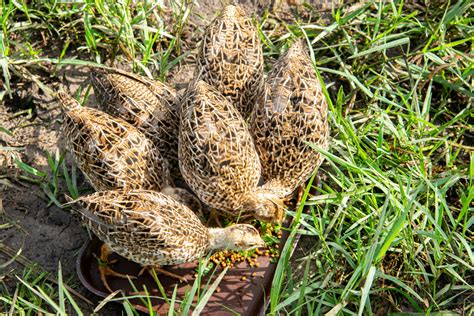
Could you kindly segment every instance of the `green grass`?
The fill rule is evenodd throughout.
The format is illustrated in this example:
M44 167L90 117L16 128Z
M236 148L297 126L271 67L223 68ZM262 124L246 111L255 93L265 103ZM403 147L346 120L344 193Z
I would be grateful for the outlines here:
M296 38L305 38L311 45L311 56L323 82L330 107L331 145L328 152L316 147L327 159L318 173L318 196L309 195L309 185L303 198L307 207L292 212L297 222L292 228L290 240L298 233L310 238L314 247L297 262L302 268L295 272L296 265L289 260L290 242L282 252L271 291L270 314L345 315L365 315L393 313L431 314L472 312L474 259L472 248L474 159L473 60L473 5L468 1L429 2L389 1L358 6L354 11L338 10L333 13L334 21L325 26L304 18L284 22L272 13L253 17L260 33L269 65ZM95 1L67 5L47 1L42 4L27 4L12 1L2 6L0 52L4 91L0 93L0 99L8 99L18 81L34 82L45 92L50 93L44 77L36 74L46 65L54 65L55 71L64 64L89 65L96 63L130 64L135 71L166 81L185 59L193 45L185 35L193 26L188 18L198 10L191 5L181 6L173 1L168 12L151 2L138 4ZM64 290L24 277L15 294L6 293L2 296L6 311L13 306L34 310L18 298L50 311L64 310L62 301L72 310L74 306ZM49 158L50 170L37 170L18 161L24 175L41 182L45 193L54 204L60 185L77 194L73 173L61 166L62 155ZM51 45L56 44L60 49L52 50L36 39L42 33ZM194 286L189 298L180 303L184 310L190 310ZM191 309L201 308L209 296L200 292L201 301ZM124 304L124 313L133 314L131 306ZM0 126L0 133L14 133ZM48 300L35 286L46 291ZM209 284L209 294L216 288Z
M473 31L466 26L473 21L466 13L472 11L466 1L431 9L430 14L413 11L410 15L402 4L382 3L363 8L339 19L321 32L309 25L296 25L288 27L294 37L306 36L312 44L314 61L320 72L335 79L337 90L332 88L331 103L332 146L327 152L317 148L326 158L327 166L319 171L323 179L320 196L306 198L311 214L295 213L296 218L301 216L299 233L314 237L316 244L311 255L301 260L307 265L300 285L287 281L293 278L292 274L284 275L288 260L281 260L272 292L271 313L295 313L368 314L392 311L430 312L447 310L466 311L472 298L474 257L471 253L474 158L472 154L473 110L469 100L472 96L472 60L467 55ZM273 47L268 47L271 55Z
M13 314L33 315L35 314L52 312L58 315L69 315L73 310L76 315L83 315L83 313L73 297L64 284L62 278L61 267L59 264L58 273L58 281L56 287L52 286L50 280L48 280L46 273L36 273L34 268L25 269L23 276L17 277L18 281L12 298L7 295L0 297L0 300L5 307L5 310Z
M39 170L25 163L15 155L13 155L15 164L16 164L17 168L21 170L23 174L19 176L20 179L40 186L48 199L48 207L54 203L57 207L62 207L62 203L58 202L61 187L66 187L69 195L73 198L77 198L79 196L77 184L76 171L76 167L73 165L70 172L64 163L64 153L60 155L58 150L54 156L46 152L49 170L45 172Z
M92 312L100 314L101 310L109 303L113 302L122 304L125 315L139 315L139 311L129 301L139 299L144 307L153 313L153 305L150 299L161 298L174 307L170 309L169 314L173 315L181 311L186 316L191 310L194 315L198 315L214 292L227 272L227 268L219 272L216 278L211 282L211 277L217 274L216 269L207 269L208 258L201 262L197 270L197 276L192 284L191 289L182 297L176 298L177 286L175 286L171 299L162 290L160 295L151 295L146 287L140 289L146 293L127 296L123 295L118 291L113 292L94 307L91 302L66 285L63 279L61 267L59 263L57 279L54 279L37 266L29 266L25 268L22 275L17 277L17 283L13 290L3 283L0 299L0 307L3 312L18 315L54 314L59 315L88 315ZM199 290L202 284L202 277L208 273L209 279L203 289ZM163 289L155 274L156 286L161 290ZM134 288L138 293L138 288Z

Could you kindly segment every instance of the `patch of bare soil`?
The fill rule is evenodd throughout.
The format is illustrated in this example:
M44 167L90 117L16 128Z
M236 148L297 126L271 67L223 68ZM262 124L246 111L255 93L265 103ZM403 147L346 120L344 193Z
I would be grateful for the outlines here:
M37 263L46 270L56 275L59 261L62 265L65 276L73 274L74 268L75 253L86 237L86 233L75 220L71 218L70 214L56 206L48 206L48 200L40 186L25 180L22 176L27 175L17 167L14 160L18 159L41 171L48 170L47 152L54 154L58 148L59 134L59 124L57 120L59 112L53 103L38 92L33 85L22 86L18 84L11 100L4 102L0 107L0 124L12 132L11 136L0 132L0 145L10 149L0 151L0 201L3 205L1 218L2 224L12 224L10 228L0 230L0 238L2 242L0 260L4 262L10 259L11 254L6 250L10 250L16 253L21 250L21 255L30 261ZM22 264L12 264L7 267L9 271L3 281L10 285L16 282L15 274L21 275L23 268ZM22 113L23 108L32 110L27 113ZM32 174L28 176L35 178Z

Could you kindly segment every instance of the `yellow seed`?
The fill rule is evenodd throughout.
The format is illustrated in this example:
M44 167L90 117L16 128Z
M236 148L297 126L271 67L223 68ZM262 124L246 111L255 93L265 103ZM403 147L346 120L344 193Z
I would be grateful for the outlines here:
M258 274L255 272L254 272L252 273L252 277L254 277Z
M259 267L260 263L259 265L259 262L256 262L255 265L255 267Z
M241 279L241 281L245 281L247 278L244 276L242 276Z

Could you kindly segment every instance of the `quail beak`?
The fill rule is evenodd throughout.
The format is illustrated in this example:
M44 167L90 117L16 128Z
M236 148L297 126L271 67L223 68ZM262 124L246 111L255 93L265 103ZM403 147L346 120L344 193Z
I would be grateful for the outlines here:
M266 246L266 244L263 240L263 239L260 238L259 240L250 244L249 243L249 248L251 249L255 249Z

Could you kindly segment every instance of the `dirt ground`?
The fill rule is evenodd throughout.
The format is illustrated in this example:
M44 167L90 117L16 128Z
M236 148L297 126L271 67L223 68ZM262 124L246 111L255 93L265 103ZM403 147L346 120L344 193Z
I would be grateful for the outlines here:
M18 260L8 267L7 277L3 281L8 285L12 285L16 282L15 275L21 276L24 266L31 262L37 263L39 270L49 271L56 278L59 261L64 275L71 287L79 284L75 271L76 253L88 238L87 232L69 212L60 208L54 204L48 206L49 200L40 185L27 181L23 177L28 175L17 167L14 160L16 156L23 162L40 171L52 173L48 163L48 153L54 156L57 151L62 152L64 148L61 136L61 112L56 102L51 96L47 96L33 84L19 84L14 87L15 91L12 100L7 100L0 105L0 121L2 126L12 132L12 136L1 133L1 145L16 148L25 148L20 151L0 151L0 201L2 205L2 222L13 225L9 229L0 229L0 237L3 243L2 250L8 249L16 253L21 249L21 255L29 261ZM82 189L91 188L78 171L78 187ZM62 183L58 197L60 201L64 201L63 194L67 192L66 185ZM33 108L32 115L16 115L20 110ZM86 76L77 72L71 72L76 80L84 80ZM10 259L7 253L1 251L0 260L5 261ZM55 91L61 84L57 82L50 85ZM70 168L71 160L69 155L66 159L66 165ZM79 291L93 299L86 291L79 287Z
M15 254L20 250L23 257L38 264L43 269L51 273L54 278L57 274L58 263L61 262L63 274L68 283L96 304L99 298L87 292L80 284L75 273L75 263L77 252L89 237L86 230L69 212L54 205L48 205L49 200L40 185L27 180L24 176L35 177L20 170L14 161L15 157L38 170L51 173L47 153L53 154L64 151L63 141L60 129L61 125L61 112L55 99L48 95L35 84L30 82L18 82L12 81L13 99L6 96L0 106L0 125L12 132L11 136L0 132L0 146L8 147L8 150L0 151L0 209L1 219L4 225L0 232L0 237L2 244L0 255L0 264L9 260L12 250ZM55 77L44 75L48 86L53 91L65 89L73 94L79 86L86 86L88 81L87 69L78 67L69 66L61 69ZM195 26L188 36L199 37L202 32L203 20L197 17L196 13L206 17L205 20L210 21L220 6L220 1L211 1L195 9L191 20ZM188 81L193 72L192 57L188 63L177 67L169 77L171 83L182 83ZM16 282L15 275L21 275L25 261L23 264L15 263L8 265L3 282L10 285ZM91 188L78 169L78 186L81 194L87 193ZM252 13L262 9L243 0L246 11ZM311 242L303 240L300 244L303 248L297 251L296 256L302 256L305 252L306 245L310 246ZM64 202L63 196L67 191L66 186L63 182L57 195L60 201ZM67 154L65 161L67 168L71 169L71 159ZM114 308L110 307L104 313L113 313ZM94 99L92 94L90 101L92 105ZM57 55L60 51L51 53Z

